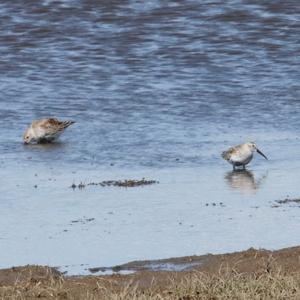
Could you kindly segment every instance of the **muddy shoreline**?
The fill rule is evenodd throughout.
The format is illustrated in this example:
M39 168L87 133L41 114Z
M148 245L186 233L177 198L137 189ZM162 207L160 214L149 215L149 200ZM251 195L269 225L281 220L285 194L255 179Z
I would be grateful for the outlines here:
M245 251L217 255L209 254L198 256L193 256L179 257L159 260L135 261L109 268L93 268L89 271L97 275L75 276L67 276L60 272L55 268L44 266L37 266L29 265L0 270L0 287L14 286L26 282L36 282L40 281L47 282L48 279L55 280L62 280L66 283L71 284L84 284L89 286L94 284L100 280L106 284L114 286L114 289L130 283L139 288L149 288L155 280L157 287L163 288L166 283L172 278L172 280L178 280L195 272L199 272L211 275L216 275L225 270L232 270L239 274L263 274L270 271L275 267L289 273L300 272L300 246L297 246L273 251L262 249L257 249L251 248ZM108 270L115 272L110 275L98 275ZM131 271L130 274L120 275L122 271Z

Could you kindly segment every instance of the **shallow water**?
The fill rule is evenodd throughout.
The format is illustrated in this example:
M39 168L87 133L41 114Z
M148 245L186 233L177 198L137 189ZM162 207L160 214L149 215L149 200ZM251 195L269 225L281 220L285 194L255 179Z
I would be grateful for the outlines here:
M300 244L296 228L299 223L299 208L286 205L278 208L271 208L276 199L299 196L298 184L300 160L299 149L300 71L300 8L297 1L277 2L230 1L226 4L209 1L164 2L152 1L145 4L135 1L119 1L96 3L92 1L25 1L2 1L0 5L1 20L0 45L0 88L0 140L1 166L0 207L2 214L0 221L0 267L33 263L75 267L65 268L71 273L80 273L85 268L97 266L111 266L133 260L240 250L251 246L276 248ZM76 120L76 124L67 130L58 144L25 146L21 143L22 133L30 120L47 116ZM232 173L229 165L220 159L220 152L230 146L246 140L254 140L270 160L256 157L249 168L250 172ZM74 191L68 187L73 183L136 178L160 180L160 184L141 188L91 187Z

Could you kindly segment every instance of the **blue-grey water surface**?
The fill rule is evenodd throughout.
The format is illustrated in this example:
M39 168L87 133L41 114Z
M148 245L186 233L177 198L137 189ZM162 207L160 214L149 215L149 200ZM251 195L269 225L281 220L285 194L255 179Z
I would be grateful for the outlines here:
M296 245L300 242L298 233L300 211L298 207L271 208L275 200L299 196L300 154L300 6L298 1L157 1L0 1L0 127L0 174L1 178L0 193L0 268L31 263L69 267L69 273L82 273L84 268L96 266L109 266L133 260L240 250L251 246L273 248ZM50 116L75 120L76 124L68 129L57 144L24 146L22 142L23 131L32 120ZM220 159L220 152L230 146L252 139L270 159L255 157L247 172L232 173L230 165ZM133 189L91 187L74 191L68 187L73 183L142 177L159 180L161 184Z

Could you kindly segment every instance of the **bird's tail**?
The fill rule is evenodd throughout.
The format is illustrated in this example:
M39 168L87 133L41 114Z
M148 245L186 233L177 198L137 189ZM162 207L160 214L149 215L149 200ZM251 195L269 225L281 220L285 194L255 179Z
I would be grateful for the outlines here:
M221 154L222 158L226 160L228 160L229 159L228 154L228 152L227 151L223 151Z
M65 121L62 121L61 124L62 128L66 128L75 123L75 121L69 120Z

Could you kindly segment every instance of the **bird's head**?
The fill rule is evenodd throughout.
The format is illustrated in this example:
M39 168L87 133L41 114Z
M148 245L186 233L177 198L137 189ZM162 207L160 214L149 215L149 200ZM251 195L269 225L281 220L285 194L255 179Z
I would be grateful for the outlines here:
M258 149L256 144L253 142L249 142L247 143L246 144L252 153L256 152L255 151L265 158L267 160L269 159Z
M25 132L23 135L23 140L24 144L28 144L34 141L34 137L31 127L29 127Z

